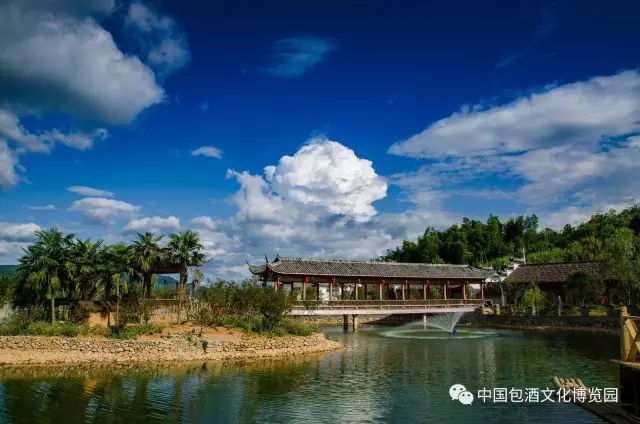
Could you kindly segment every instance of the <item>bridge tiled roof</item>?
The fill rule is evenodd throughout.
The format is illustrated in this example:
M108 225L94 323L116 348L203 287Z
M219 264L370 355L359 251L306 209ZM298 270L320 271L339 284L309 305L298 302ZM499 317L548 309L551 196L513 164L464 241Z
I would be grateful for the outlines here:
M602 274L602 264L595 262L567 262L563 263L533 264L522 265L518 266L512 273L508 275L505 281L513 283L526 283L545 284L549 283L560 284L567 283L572 274L581 272L591 276L597 276Z
M250 271L254 274L263 274L267 269L275 274L284 275L307 276L379 278L418 279L445 279L484 280L493 275L494 270L473 267L468 265L410 263L404 263L373 261L352 261L297 258L287 258L279 257L273 262L260 266L249 265Z

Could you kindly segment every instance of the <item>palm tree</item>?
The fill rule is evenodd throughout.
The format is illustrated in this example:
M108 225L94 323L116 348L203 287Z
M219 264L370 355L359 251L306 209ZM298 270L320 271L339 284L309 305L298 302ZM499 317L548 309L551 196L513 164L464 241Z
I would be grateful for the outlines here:
M74 243L70 246L70 253L66 259L65 263L65 267L69 277L69 286L70 296L79 300L86 300L95 299L99 291L102 289L108 290L108 285L104 280L104 263L103 258L105 250L102 239L94 241L90 239L82 240L76 239Z
M162 249L158 244L164 235L155 235L152 233L148 232L144 234L138 233L138 238L132 242L131 249L132 263L134 267L142 276L142 291L144 300L151 295L151 285L154 265L159 261Z
M178 290L179 299L178 304L178 324L180 324L181 307L183 302L184 290L186 283L188 266L201 266L205 258L202 252L203 246L200 242L198 233L191 230L187 230L180 233L171 234L168 246L172 261L179 265L180 271Z
M120 243L115 245L109 246L105 253L106 270L108 283L105 287L105 298L108 298L112 284L116 286L116 326L119 326L119 310L121 295L121 285L125 283L125 292L126 290L126 283L125 274L130 278L133 273L132 265L131 248L124 244Z
M35 232L36 242L24 250L24 255L20 258L19 271L20 275L30 288L46 295L50 300L51 323L55 323L55 296L64 286L67 282L66 268L69 252L75 236L71 234L66 235L60 230L56 228Z

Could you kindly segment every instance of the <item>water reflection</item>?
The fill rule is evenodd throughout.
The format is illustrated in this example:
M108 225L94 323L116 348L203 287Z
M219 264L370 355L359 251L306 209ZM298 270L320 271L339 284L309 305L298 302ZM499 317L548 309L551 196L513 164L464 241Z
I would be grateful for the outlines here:
M594 417L571 405L473 405L467 408L452 402L446 394L452 383L462 383L474 390L483 387L546 387L554 374L579 376L602 387L617 383L617 369L606 360L616 355L617 339L598 336L599 343L595 344L592 336L557 333L524 333L500 331L498 337L443 339L400 339L381 336L387 329L366 330L353 334L331 329L327 336L346 342L347 348L343 351L266 361L122 365L109 365L42 367L0 367L0 421L20 423L49 422L129 423L134 422L235 422L239 423L306 422L340 423L357 422L413 422L456 420L468 422L514 421L545 422L556 419L598 422Z

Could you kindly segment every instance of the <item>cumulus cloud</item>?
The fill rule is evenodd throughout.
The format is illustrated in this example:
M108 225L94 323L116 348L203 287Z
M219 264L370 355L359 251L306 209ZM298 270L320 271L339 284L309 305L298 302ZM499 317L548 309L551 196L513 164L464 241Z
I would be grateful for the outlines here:
M109 198L114 197L115 194L112 192L100 189L98 189L86 186L67 186L67 191L77 194L89 197L98 197Z
M595 77L585 81L550 87L504 105L487 108L479 105L463 110L430 125L426 130L390 147L389 152L398 155L418 157L472 156L521 152L536 148L555 146L560 144L594 149L603 138L640 131L640 73L634 70L622 72L613 76Z
M125 20L127 29L135 33L135 40L146 62L155 69L159 76L163 77L175 71L188 63L190 56L186 37L172 18L160 14L156 11L139 1L135 1L130 4Z
M420 158L430 158L429 163L415 171L392 176L389 181L402 187L407 197L417 199L422 192L431 191L448 198L456 196L470 197L479 186L485 195L498 199L514 198L514 206L523 205L555 225L564 218L569 222L588 217L596 210L625 205L637 201L640 192L635 183L640 172L640 91L640 72L632 70L609 76L594 77L584 81L552 86L504 105L490 107L472 106L430 125L426 130L390 147L389 153ZM490 185L498 183L504 188L497 190Z
M66 119L73 123L79 122L82 128L94 128L104 124L120 125L130 123L144 110L163 101L165 94L157 80L186 63L188 56L186 40L172 19L161 15L138 2L132 3L126 20L124 40L128 37L145 49L139 49L146 63L133 54L124 53L107 30L99 22L113 14L116 8L114 0L11 1L0 0L0 138L8 143L8 147L2 146L4 164L14 165L8 170L3 170L0 176L0 186L6 188L15 186L20 179L17 156L28 153L48 153L56 143L80 150L90 149L96 141L108 137L108 131L103 128L79 131L64 131L56 127L36 133L26 130L18 118L27 115L41 117L49 113L55 114L57 120ZM149 16L147 24L140 26L144 19L144 11Z
M194 156L203 156L215 158L220 159L222 158L222 151L219 149L213 146L203 146L191 151L191 155Z
M107 3L89 2L94 7L79 6L77 2L13 2L5 0L0 2L0 94L0 101L20 105L28 110L52 110L57 113L63 112L73 117L115 124L129 123L144 109L161 101L164 96L163 89L156 83L153 71L136 57L124 54L115 43L110 33L100 26L92 14L96 12L108 13L112 10Z
M309 36L279 39L275 44L269 56L269 64L265 70L272 75L284 78L295 78L300 76L316 65L325 60L326 56L337 47L335 41L329 39Z
M434 208L427 210L413 210L402 213L378 213L374 203L386 196L387 181L376 173L371 162L357 156L353 150L335 141L319 138L310 141L292 155L283 156L276 165L265 167L263 175L254 175L246 171L229 171L227 176L236 180L240 187L231 200L238 212L228 221L214 221L208 217L199 217L192 220L209 249L208 253L214 260L210 266L220 275L236 279L247 274L242 264L246 260L253 262L264 262L264 255L303 256L362 259L374 258L400 243L404 238L413 237L423 232L426 225L438 226L452 222L455 218Z
M180 220L175 216L171 216L164 218L157 216L153 216L151 217L146 217L133 219L127 223L123 229L123 232L128 233L135 233L156 232L160 233L178 231L180 228Z
M34 232L42 229L36 223L22 223L0 222L0 240L8 242L26 242L34 240Z
M340 215L359 221L366 221L377 213L372 203L386 196L387 184L384 178L376 174L371 161L357 157L354 151L337 142L322 138L318 138L310 141L292 156L283 156L277 166L265 166L265 178L262 183L251 176L231 172L245 188L245 196L241 198L236 197L237 204L246 212L258 205L250 195L254 195L258 202L272 203L272 209L278 213L282 213L282 202L289 204L294 203L316 211L314 215ZM277 193L276 197L270 193Z
M140 208L126 202L113 199L97 197L87 197L73 202L69 210L72 211L82 212L86 217L95 222L100 223L105 223L120 217L130 217L136 214Z

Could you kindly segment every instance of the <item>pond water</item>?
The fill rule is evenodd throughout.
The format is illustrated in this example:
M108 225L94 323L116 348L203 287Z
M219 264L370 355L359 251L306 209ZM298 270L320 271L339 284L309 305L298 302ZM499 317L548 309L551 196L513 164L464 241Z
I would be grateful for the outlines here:
M476 398L470 406L450 399L449 389L452 384L462 384L475 395L480 388L552 388L551 376L580 376L586 384L601 387L617 387L618 369L608 360L617 356L618 342L615 337L567 332L536 333L499 330L461 330L454 336L439 331L402 328L362 328L358 333L345 333L336 328L326 329L326 336L346 343L346 350L277 360L245 362L131 365L127 366L37 367L0 367L0 423L68 423L188 423L298 423L302 422L337 423L389 422L393 423L458 422L470 423L509 422L601 422L598 418L571 404L527 403L484 403Z

